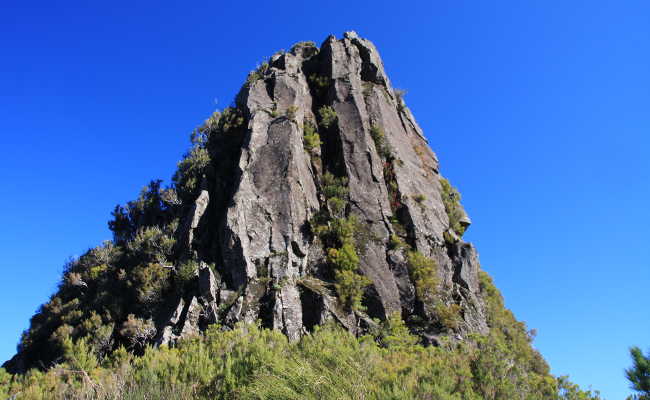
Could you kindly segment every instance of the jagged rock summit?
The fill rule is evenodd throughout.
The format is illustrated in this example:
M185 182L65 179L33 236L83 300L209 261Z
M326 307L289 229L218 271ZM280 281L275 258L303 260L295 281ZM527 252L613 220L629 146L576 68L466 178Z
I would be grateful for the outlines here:
M439 162L399 92L391 85L375 45L349 31L340 40L330 35L319 48L309 41L296 44L290 51L277 53L250 75L231 107L210 117L193 135L194 147L180 164L172 187L163 190L156 181L135 201L115 210L110 224L115 240L92 250L68 266L58 293L36 314L19 347L19 354L6 365L15 371L57 359L53 345L61 335L102 337L105 352L122 343L135 348L147 343L170 344L218 322L225 330L240 321L255 322L280 330L295 341L318 325L332 320L356 334L372 331L378 322L398 315L426 343L436 344L442 334L459 340L471 333L487 333L488 327L478 277L480 268L475 248L460 238L470 223L459 202L459 195L440 174ZM96 326L107 327L101 336ZM68 318L71 307L79 312Z

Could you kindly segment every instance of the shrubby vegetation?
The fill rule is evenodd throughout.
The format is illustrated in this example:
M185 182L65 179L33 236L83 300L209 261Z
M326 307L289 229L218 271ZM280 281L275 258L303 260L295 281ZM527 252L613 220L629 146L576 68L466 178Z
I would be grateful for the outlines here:
M143 188L137 200L128 202L126 206L117 205L112 213L113 218L108 224L114 236L115 244L122 245L134 238L138 230L149 227L162 225L172 219L173 209L166 199L169 195L165 193L175 189L163 190L161 187L161 180L155 180Z
M386 141L384 132L380 127L376 125L372 125L370 130L371 136L375 144L378 154L384 159L389 161L392 157L392 151L390 147Z
M195 143L192 148L178 164L178 168L172 179L178 192L185 201L195 196L201 185L202 179L210 165L210 157L207 148L205 148L203 143Z
M311 74L308 79L310 83L314 85L319 88L326 88L330 85L331 81L331 80L328 76L324 75L315 74Z
M512 312L505 307L502 296L487 273L480 271L479 276L481 293L484 298L490 331L489 335L481 337L476 337L479 348L488 350L495 355L493 357L501 360L497 363L484 364L484 368L493 368L499 371L509 371L520 374L528 373L540 377L538 381L526 382L527 385L540 384L542 378L547 379L549 374L549 368L543 358L531 345L534 334L527 330L524 323L516 320ZM517 385L517 381L511 381L514 390L524 384ZM486 381L494 382L493 377L486 377ZM491 353L485 353L486 357Z
M412 196L414 200L418 203L421 203L425 201L427 197L422 194L416 194Z
M341 328L331 325L320 327L297 343L289 343L284 335L277 331L262 329L253 324L239 324L231 331L223 331L216 325L211 326L204 335L181 341L177 347L146 348L141 357L135 357L123 347L101 361L84 339L75 341L65 340L63 362L46 372L33 370L23 376L11 376L0 369L0 397L20 393L18 399L30 400L53 399L95 399L99 400L136 399L168 400L178 399L376 399L509 400L513 399L576 400L599 399L598 395L582 391L564 377L557 379L548 374L524 369L510 363L517 352L488 338L475 345L470 342L445 342L441 347L424 347L416 343L418 339L410 334L399 316L392 316L374 334L357 338Z
M298 111L298 107L294 105L292 105L288 107L286 111L286 116L290 121L295 122L296 114Z
M325 207L310 223L313 232L320 238L326 249L328 263L334 268L335 286L340 302L349 310L363 310L361 302L365 288L372 282L359 273L359 252L363 250L370 235L353 214L345 218L345 210L348 195L347 178L340 178L326 172L322 179L321 190L325 199Z
M307 152L313 155L316 150L321 147L321 141L320 136L312 122L308 120L306 120L303 126L303 133L304 147Z
M249 73L246 80L245 86L249 87L255 82L262 79L270 67L268 61L263 61L257 68Z
M335 110L330 106L323 106L318 111L320 119L320 124L326 129L328 129L336 123L338 118Z
M194 277L196 266L191 260L180 261L177 253L175 237L183 207L195 200L199 193L204 176L210 178L213 173L210 152L210 142L213 138L240 132L245 122L242 112L235 108L226 108L222 113L216 112L191 134L192 147L179 163L170 188L162 188L160 180L154 180L142 189L137 199L115 207L109 227L113 233L113 240L91 249L65 265L61 282L56 292L32 317L29 329L24 332L18 347L26 367L49 368L62 360L70 340L82 343L101 362L114 350L122 346L137 354L143 351L145 343L154 333L152 320L163 301L173 295L180 295Z
M308 84L313 96L321 101L325 101L329 90L333 82L328 76L317 73L311 73L308 78Z
M451 229L460 237L462 236L465 230L465 226L461 223L464 213L460 204L461 196L457 189L452 186L447 179L441 177L440 182L442 190L441 192L442 200L448 216Z
M297 43L293 45L290 51L295 54L297 50L298 49L302 47L312 47L317 48L316 43L312 41L300 41L302 42L297 42Z
M458 329L460 321L460 306L454 303L450 304L445 304L439 301L435 306L435 313L440 323L445 329L450 330L454 330Z
M630 383L632 389L637 393L628 397L627 400L650 400L650 351L645 356L640 348L635 346L635 347L630 348L630 355L633 362L633 366L625 370L626 377Z
M407 261L412 281L414 282L418 299L424 303L432 303L437 290L439 283L437 267L435 261L423 255L418 251L407 251Z

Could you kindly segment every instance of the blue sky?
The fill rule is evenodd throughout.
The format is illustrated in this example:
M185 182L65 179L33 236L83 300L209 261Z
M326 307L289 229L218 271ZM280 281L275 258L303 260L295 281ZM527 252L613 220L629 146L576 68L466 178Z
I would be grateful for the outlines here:
M277 50L302 40L323 41L327 35L352 29L377 44L394 86L408 90L407 101L441 160L443 173L459 188L474 223L465 237L477 245L484 268L492 274L514 314L539 331L536 343L556 374L567 374L584 387L591 385L612 400L629 394L622 370L630 364L627 349L631 345L650 347L650 322L648 311L650 198L650 4L646 1L452 1L392 2L136 2L4 2L0 20L0 155L1 159L0 296L0 361L10 357L33 312L55 289L65 260L111 237L106 224L114 205L132 199L151 178L169 179L188 142L188 133L215 109L228 106L250 69Z

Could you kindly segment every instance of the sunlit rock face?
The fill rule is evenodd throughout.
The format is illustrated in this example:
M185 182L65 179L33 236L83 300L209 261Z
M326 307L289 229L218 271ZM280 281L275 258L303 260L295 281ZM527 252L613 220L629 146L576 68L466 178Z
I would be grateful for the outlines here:
M212 320L228 325L240 321L260 321L267 326L282 330L290 339L297 339L318 324L333 320L360 334L391 314L398 313L425 339L451 332L440 325L435 304L460 306L458 325L453 331L455 337L488 330L478 292L478 257L472 245L461 241L452 230L442 197L438 160L430 148L420 128L398 92L392 88L377 50L371 42L348 31L341 40L330 35L319 48L311 43L299 43L288 52L277 53L247 83L237 97L236 104L246 118L246 129L229 167L223 169L199 196L187 219L195 233L183 234L191 239L187 244L198 259L215 264L219 275L216 285L229 296L199 295L200 303ZM323 175L329 173L346 178L348 193L344 216L355 216L369 237L359 250L359 273L372 282L364 288L361 308L347 309L338 299L332 267L327 259L327 248L309 224L328 204L323 190ZM408 262L407 252L415 250L435 262L438 285L435 294L427 301L418 298L413 275ZM317 127L321 144L306 151L305 125ZM319 111L330 106L337 120L325 128ZM207 214L206 200L227 197ZM403 242L405 246L392 246L390 236ZM466 228L469 224L469 218L465 214L460 222ZM377 130L382 132L381 144L375 138Z

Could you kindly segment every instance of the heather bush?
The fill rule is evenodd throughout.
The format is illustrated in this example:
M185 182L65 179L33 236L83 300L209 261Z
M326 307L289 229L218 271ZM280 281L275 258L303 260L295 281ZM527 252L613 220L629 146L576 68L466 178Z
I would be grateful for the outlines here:
M456 188L452 187L448 180L444 178L440 178L441 192L442 200L449 219L450 228L461 238L466 228L461 221L464 216L464 212L460 204L461 196Z
M320 124L326 129L328 129L334 125L337 121L337 115L335 110L330 106L323 106L318 111L320 118Z
M407 260L409 271L411 278L415 284L416 292L418 299L424 303L432 303L434 297L436 293L439 282L438 276L437 265L435 261L425 256L418 251L407 251Z
M565 377L556 378L545 372L535 371L524 364L512 364L519 360L516 350L492 336L475 336L476 345L469 342L443 342L440 347L424 347L416 343L417 338L410 334L397 314L381 325L377 341L368 336L357 338L349 332L334 325L324 325L295 343L289 343L284 335L277 331L261 329L254 324L239 324L229 331L224 331L217 325L211 326L204 335L181 341L177 347L146 348L142 357L135 357L122 348L100 362L85 341L67 342L63 363L45 372L33 370L24 375L12 376L0 369L0 394L7 396L20 393L18 399L32 400L85 399L108 400L163 399L319 399L382 399L505 400L513 399L546 400L600 400L598 394L582 391Z
M436 316L442 327L448 330L457 330L461 319L460 313L461 307L457 304L445 304L440 302L435 305L434 309Z
M380 127L376 125L372 125L370 131L371 136L375 144L378 153L383 159L387 160L391 160L392 156L392 152L389 145L386 141L384 131Z
M320 137L315 127L311 121L305 121L303 128L304 135L303 136L304 143L304 147L306 151L313 155L316 149L321 146L321 142Z

